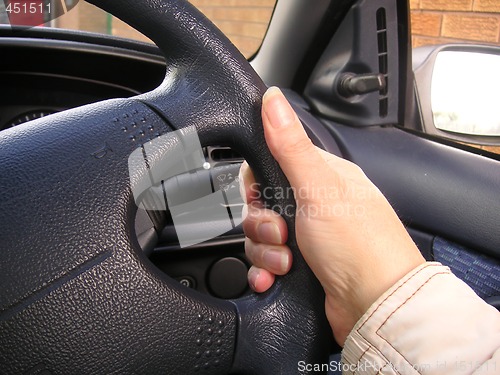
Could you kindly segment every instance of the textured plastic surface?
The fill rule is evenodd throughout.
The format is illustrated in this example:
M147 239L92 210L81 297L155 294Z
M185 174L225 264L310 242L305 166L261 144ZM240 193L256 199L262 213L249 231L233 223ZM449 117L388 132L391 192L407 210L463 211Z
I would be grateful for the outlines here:
M404 223L425 232L440 236L472 248L487 255L500 259L500 238L498 234L498 214L500 207L498 196L500 185L500 162L426 139L395 128L380 128L358 129L324 122L334 136L344 156L359 165L388 199Z
M398 123L400 95L400 76L406 73L404 64L400 63L400 49L398 45L398 38L403 38L404 34L398 34L400 26L408 20L401 20L397 11L398 4L396 0L364 0L356 3L347 14L319 61L308 82L305 91L305 95L309 100L313 108L326 117L331 118L341 123L357 127ZM387 76L385 89L359 95L345 96L338 90L345 75L380 74ZM383 10L383 21L379 20L379 10ZM385 59L384 63L379 62L381 58ZM384 107L382 111L381 104L382 99ZM382 35L387 38L381 40Z

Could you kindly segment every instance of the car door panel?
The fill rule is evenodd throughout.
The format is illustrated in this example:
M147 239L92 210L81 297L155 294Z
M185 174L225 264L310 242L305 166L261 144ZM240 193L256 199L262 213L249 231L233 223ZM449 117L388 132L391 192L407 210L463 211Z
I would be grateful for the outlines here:
M355 128L338 125L325 120L325 124L336 140L345 157L359 165L386 196L404 223L412 227L447 238L494 257L500 258L500 241L497 219L500 208L499 191L500 193L500 162L446 145L426 139L394 127Z

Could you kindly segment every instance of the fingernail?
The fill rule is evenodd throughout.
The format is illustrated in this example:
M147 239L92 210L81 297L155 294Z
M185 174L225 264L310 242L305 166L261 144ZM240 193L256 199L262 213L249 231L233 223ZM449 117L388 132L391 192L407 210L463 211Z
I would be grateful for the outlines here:
M281 272L285 272L288 268L288 257L285 253L275 250L266 250L263 255L263 260L266 265L271 268L276 270L280 270Z
M257 231L261 241L262 241L274 244L281 244L282 242L281 235L278 227L275 223L271 222L265 222L258 225Z
M266 115L269 120L270 124L275 128L280 128L287 127L293 124L295 120L295 114L292 108L286 99L283 95L280 89L276 87L271 87L265 92L263 99L263 108Z
M249 284L253 290L256 290L257 279L259 278L260 274L258 270L253 267L251 267L248 272L248 280Z

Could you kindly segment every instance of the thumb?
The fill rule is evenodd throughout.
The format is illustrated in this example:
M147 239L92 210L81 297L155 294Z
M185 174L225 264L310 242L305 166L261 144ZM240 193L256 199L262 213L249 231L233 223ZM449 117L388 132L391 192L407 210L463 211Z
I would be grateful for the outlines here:
M270 87L264 95L263 99L262 114L266 142L272 154L279 164L293 188L297 189L310 187L311 183L317 184L327 167L325 160L320 154L307 135L297 115L289 103L280 90L276 87Z

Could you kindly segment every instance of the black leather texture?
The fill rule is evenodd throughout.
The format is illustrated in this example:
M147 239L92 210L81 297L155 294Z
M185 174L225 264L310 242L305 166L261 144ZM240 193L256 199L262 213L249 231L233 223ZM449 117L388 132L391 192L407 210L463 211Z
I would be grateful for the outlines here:
M233 301L223 301L201 295L183 287L160 272L142 254L134 234L134 219L137 208L132 195L127 161L130 154L149 140L175 129L195 126L203 145L215 144L232 146L247 159L262 186L286 187L288 182L266 147L260 117L261 98L266 87L240 53L211 23L185 0L92 0L94 4L116 15L154 40L164 53L167 61L167 73L164 83L153 92L135 98L111 100L68 111L0 132L1 235L0 251L0 373L5 374L35 373L68 374L185 374L196 373L299 374L297 362L318 363L327 361L330 332L324 313L324 297L321 287L301 257L295 241L293 215L286 216L295 265L289 275L279 279L269 292ZM150 169L168 157L168 148L148 156ZM293 204L293 199L266 202L280 210ZM146 169L137 171L138 175L149 173Z

